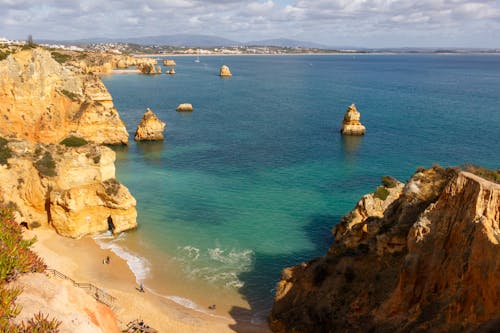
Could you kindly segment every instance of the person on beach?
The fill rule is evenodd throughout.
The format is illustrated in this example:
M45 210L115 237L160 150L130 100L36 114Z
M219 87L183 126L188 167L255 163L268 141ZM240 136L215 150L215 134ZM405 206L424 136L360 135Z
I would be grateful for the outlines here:
M108 264L110 263L110 258L108 255L105 260L105 263Z
M139 292L145 292L142 282L137 289Z

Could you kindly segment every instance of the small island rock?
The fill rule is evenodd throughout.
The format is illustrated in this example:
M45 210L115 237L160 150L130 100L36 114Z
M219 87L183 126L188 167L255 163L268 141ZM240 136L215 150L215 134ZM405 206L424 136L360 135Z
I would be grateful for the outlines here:
M163 65L166 66L176 66L176 64L174 60L170 59L167 59L163 60Z
M172 75L176 74L175 70L173 68L171 69L167 72L165 73Z
M220 69L220 74L218 74L222 77L228 77L232 76L232 72L231 74L229 67L225 65L223 65Z
M188 103L182 103L181 105L180 103L176 109L176 111L181 112L189 112L193 111L193 107L192 104Z
M346 135L364 135L367 129L360 122L360 113L356 108L355 104L351 104L348 108L344 116L342 127L340 133Z
M166 124L163 122L148 108L144 114L142 118L140 123L137 128L134 139L137 141L149 141L162 140L164 139L163 132Z

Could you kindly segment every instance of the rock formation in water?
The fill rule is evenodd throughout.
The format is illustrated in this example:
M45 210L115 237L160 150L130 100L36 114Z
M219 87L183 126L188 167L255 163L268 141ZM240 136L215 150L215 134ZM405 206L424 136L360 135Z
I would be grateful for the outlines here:
M148 108L144 114L142 118L140 123L137 128L134 139L137 141L149 141L162 140L164 139L163 132L166 124L163 122Z
M171 70L168 70L168 72L165 72L171 75L177 74L176 73L174 69L169 69Z
M500 322L500 185L467 172L434 167L426 170L418 170L404 187L397 182L390 182L360 200L353 211L345 216L333 230L335 241L325 256L284 270L277 291L270 319L270 326L274 332L458 332L481 330L482 325L490 326Z
M156 66L155 64L145 63L137 66L139 70L140 70L142 74L154 75L155 74L161 74L162 72L162 70L160 66Z
M6 125L0 127L0 135L7 137L15 137L38 142L55 143L70 135L81 137L90 142L102 144L126 144L128 140L128 133L113 104L112 98L106 88L98 77L84 72L81 68L67 64L62 64L55 60L50 52L42 49L38 48L18 51L0 62L0 116Z
M4 139L0 145L3 156L9 156L6 162L9 164L0 165L0 196L6 202L12 202L20 215L17 219L31 224L50 225L61 235L76 238L89 234L101 233L110 230L116 233L136 227L136 201L125 186L121 185L115 178L115 153L108 147L89 144L79 147L68 147L56 144L42 144L16 140L5 144Z
M181 105L180 103L176 109L176 111L181 112L189 112L193 111L193 107L192 104L188 103L182 103Z
M232 72L231 74L229 67L225 65L221 66L219 75L222 77L228 77L232 76Z
M360 122L360 114L353 103L348 108L344 116L343 122L341 130L341 133L345 135L364 135L367 129Z
M174 60L170 59L167 59L163 60L163 65L166 66L176 66L176 64Z

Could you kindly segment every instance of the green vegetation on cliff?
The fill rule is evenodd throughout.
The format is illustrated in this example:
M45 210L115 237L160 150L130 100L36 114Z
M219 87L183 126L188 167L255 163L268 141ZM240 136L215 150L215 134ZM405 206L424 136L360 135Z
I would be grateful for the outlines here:
M8 146L8 140L2 137L0 137L0 164L4 164L4 165L8 164L7 160L12 156L12 152Z
M60 322L55 319L49 319L40 312L26 322L22 322L18 324L13 323L13 319L20 313L21 307L15 304L16 299L23 291L19 288L8 287L8 283L18 278L20 274L31 272L44 272L46 267L42 259L29 249L37 239L23 239L21 226L13 220L13 210L2 204L0 207L0 308L0 332L10 332L14 333L31 332L57 332Z

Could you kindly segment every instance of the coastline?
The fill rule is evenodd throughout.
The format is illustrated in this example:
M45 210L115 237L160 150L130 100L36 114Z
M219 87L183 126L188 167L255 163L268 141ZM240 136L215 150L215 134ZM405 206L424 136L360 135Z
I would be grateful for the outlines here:
M117 299L114 310L120 328L124 328L132 320L141 319L160 332L205 332L210 333L237 332L254 333L267 331L267 326L257 326L231 317L230 313L221 311L213 312L198 310L183 306L164 295L157 294L146 285L146 293L141 293L136 290L137 285L136 278L130 269L126 261L109 249L102 249L93 238L87 237L77 240L63 237L48 229L38 229L26 232L26 237L36 236L38 240L33 246L33 250L41 256L49 267L57 270L79 282L91 283L104 290ZM104 264L103 259L110 256L110 264ZM162 283L169 283L169 281L162 281Z

